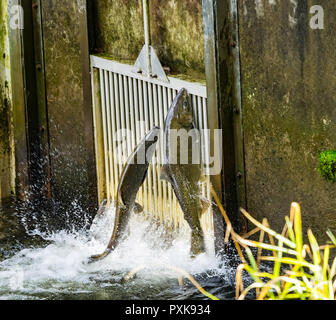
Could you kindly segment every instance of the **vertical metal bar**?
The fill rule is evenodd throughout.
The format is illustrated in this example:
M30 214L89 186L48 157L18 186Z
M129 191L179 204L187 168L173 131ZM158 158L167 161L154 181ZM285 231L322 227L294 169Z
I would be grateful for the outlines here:
M163 147L163 141L160 137L159 141L158 154L158 160L159 162L157 166L158 168L158 175L160 184L162 189L161 202L160 210L162 210L162 214L161 215L163 220L165 220L165 213L167 210L167 189L166 182L160 179L160 163L162 166L163 160L163 156L164 152ZM162 131L164 127L164 122L165 116L164 109L163 104L164 106L163 99L163 91L165 91L165 87L159 85L158 90L158 101L159 125Z
M121 164L122 162L123 166L127 159L128 154L127 153L127 146L125 146L125 142L127 138L124 135L126 127L125 114L125 105L123 87L123 75L119 74L118 76L119 84L119 95L120 107L119 105L121 116L120 115L121 121L121 140L119 141L120 145L119 147L121 152Z
M201 97L199 96L194 96L195 100L196 112L195 116L198 120L197 128L199 133L199 143L200 149L199 156L200 166L202 165L203 153L204 149L203 132L203 117L202 110ZM205 195L205 188L204 183L202 183L201 187L201 191L203 195L204 197ZM203 214L202 218L203 224L207 215L207 214Z
M151 83L147 82L145 82L144 89L145 87L144 94L144 98L145 104L144 102L145 112L145 121L146 131L147 133L150 129L150 123L152 123L152 111L150 102L152 101ZM156 214L153 201L153 195L152 166L150 165L147 178L148 180L148 189L147 189L150 208L150 212Z
M94 91L92 97L93 95L93 113L95 133L95 151L96 159L97 167L96 165L97 176L98 198L100 204L106 198L107 190L106 186L105 165L104 159L105 155L104 149L103 126L103 121L101 101L100 83L99 74L99 70L96 68L92 68L92 87Z
M203 136L204 150L202 162L203 166L204 169L204 163L209 163L209 139L208 128L207 107L207 103L206 98L202 98L201 104L202 108L203 118ZM213 211L212 214L209 214L208 219L208 229L209 231L213 231ZM210 200L211 200L211 197L210 186L207 182L205 186L206 190L206 198ZM207 167L206 166L206 170L203 169L206 176L209 177L209 172Z
M136 139L136 144L138 144L140 140L141 136L141 132L140 123L141 119L140 115L139 98L138 84L137 79L134 78L133 80L134 96L134 105L135 115L136 133L135 137Z
M168 184L169 194L169 198L170 214L172 218L172 223L174 227L175 228L176 228L177 218L175 205L174 200L174 193L172 189L171 185ZM166 96L165 113L167 114L168 111L172 102L172 93L171 95L172 90L168 87L167 86L166 92L167 92Z
M169 220L170 225L173 225L174 217L173 217L172 196L172 190L170 185L165 181L164 180L165 187L166 185L167 192L166 197L167 195L167 201L166 205L167 211L165 211L165 220ZM167 87L163 87L163 112L164 118L165 118L168 112L169 107L168 92L171 90ZM163 139L162 148L162 156L164 160L165 155L164 150L165 146L165 142ZM164 128L164 127L165 126L161 127Z
M182 210L181 210L174 192L172 191L173 204L174 210L174 226L175 228L179 228L182 227L184 216ZM168 93L169 101L169 105L171 105L176 96L178 92L176 89L170 89Z
M158 215L157 206L157 200L156 202L157 196L157 192L155 174L155 167L152 163L150 166L149 174L150 172L150 180L152 184L152 190L151 195L152 203L152 207L157 218ZM150 127L153 126L154 122L153 101L154 100L153 95L153 87L156 86L148 82L148 99L149 119L149 126L148 130L150 130Z
M114 178L112 182L114 186L114 192L113 196L116 200L119 177L120 174L118 168L118 158L115 138L116 132L117 123L116 114L115 100L114 83L114 76L112 72L109 72L109 90L110 94L111 114L111 118L112 116L111 122L112 142L112 146L113 168L113 176Z
M128 88L129 108L130 112L129 115L130 119L130 123L131 143L131 150L135 150L134 149L136 145L136 130L135 123L136 119L135 118L134 99L134 91L132 78L128 77Z
M145 84L143 81L139 80L138 81L139 100L140 114L141 124L140 128L141 128L140 134L141 133L140 139L141 137L142 139L145 135L146 130L145 123L145 112L144 97L144 93L145 87L144 89Z
M204 129L204 120L202 110L202 104L201 97L199 96L196 97L197 111L198 124L200 143L200 160L202 165L202 160L204 157L204 135L203 137Z
M112 135L111 130L112 132L111 119L111 108L110 99L109 80L109 76L108 71L104 70L104 78L105 92L104 90L106 105L105 103L106 110L107 132L107 147L108 153L107 155L109 164L109 178L110 176L109 187L110 189L108 190L110 199L113 199L114 193L115 193L113 179L114 181L113 169L113 165L112 158L113 154L112 145Z
M125 129L127 149L127 159L132 152L132 147L130 134L130 127L131 129L130 122L130 114L129 101L130 97L129 97L128 78L127 80L128 77L124 75L123 78L123 92L124 102L125 116L125 120L126 124L125 125Z
M143 86L143 97L144 117L144 121L145 131L148 132L149 128L149 124L148 103L148 85L150 85L146 82L144 81L142 82ZM152 190L151 175L151 171L149 168L146 181L147 183L145 189L144 187L147 201L148 211L153 212L152 207Z
M138 102L139 100L140 119L141 121L140 126L140 130L139 134L141 139L144 137L145 133L145 129L144 100L143 95L144 89L144 85L143 81L139 80L138 81L138 89L139 97ZM142 190L143 204L147 212L149 210L148 203L147 192L148 180L147 177L144 183L143 182Z
M104 81L105 83L104 75L104 71L100 69L100 88L101 96L102 116L103 129L104 149L105 169L106 181L107 195L106 193L107 198L107 202L110 203L111 199L110 198L110 180L109 173L108 152L108 141L107 132L106 113L105 92L105 88Z
M115 101L116 121L116 133L117 141L116 146L117 148L115 152L117 153L117 160L120 174L122 171L123 165L122 156L122 152L120 144L121 142L121 114L121 108L119 98L119 78L118 74L114 73L113 75L114 79L114 95Z
M162 199L162 185L160 182L160 168L159 164L161 159L161 151L157 148L154 155L153 159L154 175L154 187L157 191L156 200L155 199L157 215L160 217L161 224L163 222ZM154 120L153 127L154 125L158 126L160 125L159 116L159 96L160 86L153 84L153 102ZM160 141L159 141L158 145L159 147L160 145Z
M135 143L138 144L140 140L141 136L140 119L140 113L139 115L140 110L139 99L138 80L134 78L133 81L133 92L134 102L135 130ZM144 205L143 198L143 190L142 186L139 190L138 195L138 200L140 204Z

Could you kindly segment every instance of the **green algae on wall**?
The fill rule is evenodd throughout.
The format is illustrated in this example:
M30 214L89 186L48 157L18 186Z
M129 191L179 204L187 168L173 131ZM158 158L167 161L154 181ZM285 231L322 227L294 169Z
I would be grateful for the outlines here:
M13 141L12 123L11 102L11 94L10 71L9 48L7 14L7 0L2 0L0 6L0 201L13 195L15 191L14 170Z
M143 24L141 0L102 0L94 2L95 18L94 16L96 48L98 52L102 52L107 55L119 60L126 60L135 61L144 43Z
M186 74L196 78L205 78L204 59L204 40L203 31L202 4L202 0L169 0L167 1L153 0L151 2L152 40L153 45L157 52L163 64L167 65L175 73Z
M330 151L326 151L319 153L319 158L320 164L318 170L322 177L335 184L336 180L336 151L334 150L328 150Z
M280 232L284 223L284 216L288 215L291 202L296 200L302 206L304 228L312 228L313 232L325 237L325 231L329 228L336 232L336 187L321 177L318 171L319 162L318 154L321 150L336 149L336 93L335 80L336 68L334 56L336 44L335 32L336 28L336 9L330 1L322 0L318 3L323 6L325 14L325 28L321 30L312 30L309 25L310 14L308 9L315 4L312 0L294 1L269 1L250 1L239 1L239 18L242 88L247 197L248 210L260 220L266 216L272 225Z
M185 75L190 78L196 80L205 80L204 67L204 48L203 31L202 8L202 0L170 0L166 1L150 0L150 7L151 38L152 44L156 51L163 66L168 67L169 73L173 75ZM127 60L134 63L144 43L142 4L142 0L102 0L100 1L95 1L95 25L96 47L98 52L103 53L112 57L117 60Z

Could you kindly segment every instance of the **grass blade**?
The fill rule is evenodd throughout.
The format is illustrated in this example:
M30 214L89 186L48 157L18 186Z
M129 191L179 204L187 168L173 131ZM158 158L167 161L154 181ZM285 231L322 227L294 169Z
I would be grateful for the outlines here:
M313 261L315 265L320 265L321 261L320 250L319 251L319 246L316 239L311 230L310 228L307 233L308 234L308 238L310 243L313 255Z
M335 246L336 246L336 238L333 234L329 228L327 231L328 238L329 237Z
M302 254L303 250L302 249L303 245L302 234L302 227L301 212L300 205L297 203L293 202L291 206L291 212L293 209L294 215L294 229L295 233L296 247L298 256L297 257L299 261L302 261L303 259Z
M293 228L293 225L289 218L286 215L285 219L287 227L287 231L290 239L294 244L295 242L295 236Z
M242 208L240 209L244 216L249 220L256 226L263 230L267 233L271 235L278 240L282 239L284 243L290 247L291 248L295 249L296 247L295 243L294 243L288 239L282 236L273 230L269 228L264 226L263 224L259 222L250 215L245 209Z

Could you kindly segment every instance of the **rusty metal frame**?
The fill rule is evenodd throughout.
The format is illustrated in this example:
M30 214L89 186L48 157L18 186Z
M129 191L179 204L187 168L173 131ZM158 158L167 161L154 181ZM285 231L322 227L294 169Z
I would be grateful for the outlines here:
M239 45L237 0L218 1L214 0L203 0L203 9L205 52L205 64L208 93L209 123L212 129L223 129L223 159L222 176L212 176L212 183L215 189L221 196L229 217L235 229L240 232L243 226L239 211L240 206L246 207L245 176L244 153L240 77L240 66ZM215 231L217 247L222 247L221 240L224 236L224 222L218 213L215 224Z

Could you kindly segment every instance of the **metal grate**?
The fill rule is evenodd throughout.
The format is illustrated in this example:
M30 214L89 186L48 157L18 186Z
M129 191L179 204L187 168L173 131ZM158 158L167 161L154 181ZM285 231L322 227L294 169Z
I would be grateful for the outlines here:
M94 118L97 164L98 180L100 199L107 198L109 203L114 201L122 168L131 152L144 136L146 132L156 125L163 129L165 116L177 92L182 88L186 88L191 98L196 124L199 129L206 129L201 131L201 157L203 162L208 159L209 153L206 89L204 85L189 82L170 77L168 77L169 83L135 73L132 66L120 63L96 56L91 56L92 80L94 103ZM146 179L138 194L138 202L144 206L145 211L171 226L178 227L184 222L183 215L172 189L166 181L159 180L163 154L163 140L161 136ZM213 230L213 224L212 213L210 209L203 215L201 223L205 232L212 234ZM204 196L210 200L209 185L203 184L202 191Z

